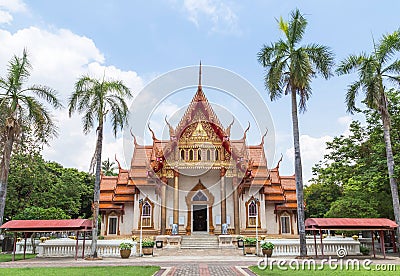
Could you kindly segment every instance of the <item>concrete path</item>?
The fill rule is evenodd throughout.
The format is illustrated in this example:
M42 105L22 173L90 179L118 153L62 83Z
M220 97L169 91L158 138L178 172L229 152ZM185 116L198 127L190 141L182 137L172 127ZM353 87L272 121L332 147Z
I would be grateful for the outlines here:
M12 262L0 263L0 268L11 267L21 268L24 267L68 267L91 266L126 266L155 265L163 268L156 275L170 276L174 275L179 276L191 276L216 275L220 276L251 275L255 275L246 268L249 266L256 265L261 258L256 256L244 256L241 250L234 249L196 250L175 250L157 249L155 253L154 257L149 256L139 257L130 257L129 259L113 258L104 258L101 260L92 261L80 259L75 261L73 258L37 258ZM400 264L399 254L395 255L391 254L385 259L378 255L376 259L371 259L373 264ZM287 257L274 257L269 260L285 260L289 261L293 258ZM369 258L360 256L356 259L364 260ZM321 259L315 261L319 263Z

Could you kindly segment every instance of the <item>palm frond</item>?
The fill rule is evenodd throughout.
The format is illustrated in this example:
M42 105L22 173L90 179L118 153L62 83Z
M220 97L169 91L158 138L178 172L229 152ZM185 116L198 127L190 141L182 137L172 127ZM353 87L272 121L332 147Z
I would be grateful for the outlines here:
M350 55L345 59L340 62L336 70L336 72L338 75L342 75L351 73L358 69L358 68L366 57L366 56L364 53L359 55Z
M358 80L349 85L348 88L346 95L346 99L347 111L348 112L352 114L357 110L355 103L355 100L359 92L362 88L362 82Z
M383 64L385 63L393 57L396 52L400 50L400 34L399 30L397 30L390 34L388 34L383 36L376 48L376 54L377 60L378 60Z
M297 8L291 14L291 18L289 22L288 36L289 44L293 47L299 42L300 42L303 37L307 23L307 21Z
M43 99L48 103L52 105L55 108L61 108L63 107L57 97L57 92L49 87L41 85L34 85L25 89L21 90L21 94L22 93L26 91L30 91L37 95L39 97Z
M331 75L332 77L332 69L334 65L334 55L330 48L326 46L315 44L311 44L304 47L303 48L304 50L307 54L311 62L314 65L317 72L321 74L325 79L328 79Z

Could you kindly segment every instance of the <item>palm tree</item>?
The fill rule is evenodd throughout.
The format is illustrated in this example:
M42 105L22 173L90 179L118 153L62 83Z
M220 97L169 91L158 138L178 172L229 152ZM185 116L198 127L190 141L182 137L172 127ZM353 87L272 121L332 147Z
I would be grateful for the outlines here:
M299 104L300 112L306 111L306 103L311 95L311 79L315 77L318 72L326 79L331 76L331 69L333 65L333 54L328 47L316 44L311 44L303 46L298 45L302 39L307 25L307 21L297 8L290 15L290 21L284 21L281 17L278 21L279 29L284 33L284 38L268 45L264 45L258 54L258 61L266 68L265 81L265 85L272 101L277 99L283 95L291 94L291 102L293 131L295 162L295 174L297 201L298 226L300 241L300 256L304 258L307 254L304 218L304 202L301 158L300 149L298 121L297 94L299 97Z
M6 198L9 168L10 164L10 160L14 143L19 141L20 136L26 131L31 131L38 142L47 143L49 139L57 135L57 129L48 110L45 105L46 102L55 108L61 108L62 106L57 98L57 93L52 89L46 86L40 85L24 86L30 75L31 67L26 49L24 49L21 57L15 56L10 60L5 78L0 77L0 110L2 111L1 122L2 142L0 170L0 226L3 222L4 212Z
M113 172L118 168L116 167L115 166L115 162L111 161L111 163L108 157L106 161L105 159L102 163L102 170L104 175L109 176L114 176L117 174Z
M349 85L346 97L347 110L351 113L358 110L355 105L355 101L358 94L361 90L365 95L365 103L367 107L378 111L381 117L385 142L389 180L392 196L394 215L396 223L400 226L400 211L398 189L394 172L394 161L391 142L390 131L390 116L387 104L388 103L387 94L388 90L385 84L400 84L400 60L394 58L395 53L400 50L400 29L390 34L384 35L378 43L373 42L374 50L368 55L364 53L357 55L350 55L340 63L336 71L339 75L357 72L358 79ZM397 227L397 234L398 239L400 242L400 227Z
M92 242L91 249L93 258L97 258L97 240L99 207L100 189L101 160L103 137L103 129L107 114L110 120L115 138L118 128L122 129L127 122L128 114L128 108L124 98L127 97L132 97L131 91L120 81L108 80L110 81L93 79L88 76L83 76L75 83L75 90L69 99L69 117L75 111L83 115L82 120L84 133L88 134L96 125L97 139L95 153L93 157L91 167L95 166L95 176L93 218Z

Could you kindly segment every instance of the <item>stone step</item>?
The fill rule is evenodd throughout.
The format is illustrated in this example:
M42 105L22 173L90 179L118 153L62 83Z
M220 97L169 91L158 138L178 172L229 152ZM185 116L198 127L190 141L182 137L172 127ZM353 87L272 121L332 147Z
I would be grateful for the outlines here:
M219 243L218 238L217 236L205 235L193 235L191 236L186 236L182 237L181 245L181 249L218 249L219 247Z

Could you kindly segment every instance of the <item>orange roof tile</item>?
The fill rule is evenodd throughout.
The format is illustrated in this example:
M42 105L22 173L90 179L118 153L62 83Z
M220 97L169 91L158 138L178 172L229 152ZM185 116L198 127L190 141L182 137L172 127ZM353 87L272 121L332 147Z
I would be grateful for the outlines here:
M122 209L122 205L112 204L114 203L100 203L99 205L99 209Z
M277 205L277 210L282 210L293 209L297 209L297 203L293 203L289 202L291 203L285 203L281 205Z
M281 202L285 200L284 196L282 195L265 195L265 200L270 201L277 201Z

